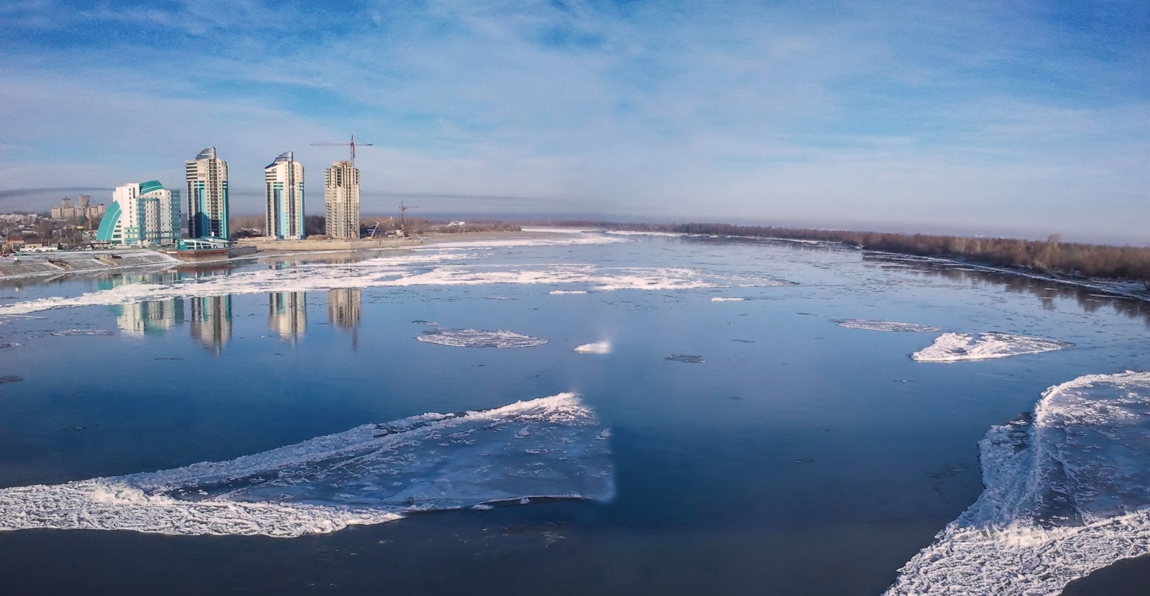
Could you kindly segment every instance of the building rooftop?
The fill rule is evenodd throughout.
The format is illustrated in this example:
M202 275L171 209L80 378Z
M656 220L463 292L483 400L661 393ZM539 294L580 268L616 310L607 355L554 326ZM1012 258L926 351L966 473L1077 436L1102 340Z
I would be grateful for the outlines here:
M139 188L139 192L141 196L153 191L158 190L163 190L164 188L162 184L159 181L153 180L147 182L141 183Z

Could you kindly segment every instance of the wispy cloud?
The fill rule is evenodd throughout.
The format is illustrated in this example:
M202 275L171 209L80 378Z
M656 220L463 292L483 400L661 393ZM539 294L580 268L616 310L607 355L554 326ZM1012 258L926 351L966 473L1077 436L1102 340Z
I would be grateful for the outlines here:
M359 153L367 209L382 211L400 196L448 197L506 197L533 197L538 209L665 213L669 217L732 217L836 222L953 223L975 231L1006 219L1021 228L1139 241L1149 214L1150 157L1150 44L1136 27L1150 19L1145 3L1116 1L1065 7L1029 1L970 7L918 0L811 6L734 2L719 7L685 3L555 1L306 3L210 0L174 2L162 8L102 2L71 10L47 0L0 7L12 32L0 48L0 187L36 187L49 178L59 184L106 186L154 176L178 188L183 160L212 144L229 160L239 211L257 211L262 166L283 150L294 149L307 168L310 197L322 197L322 167L343 154L307 143L357 136L378 145Z

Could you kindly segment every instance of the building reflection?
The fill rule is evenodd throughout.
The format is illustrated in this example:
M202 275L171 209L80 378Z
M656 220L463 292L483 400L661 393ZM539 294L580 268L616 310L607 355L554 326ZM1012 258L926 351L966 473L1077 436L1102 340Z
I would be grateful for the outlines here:
M269 294L269 308L268 323L270 331L277 334L284 340L294 344L305 333L307 324L306 309L306 292L279 292Z
M354 351L358 349L358 334L357 330L361 316L361 290L357 288L346 288L344 289L335 289L327 291L328 313L329 323L340 328L350 330L352 334L352 345Z
M327 290L328 316L329 322L333 325L345 329L355 330L358 326L361 316L361 290L357 288Z
M175 326L184 322L184 302L181 298L162 301L154 301L111 306L110 310L116 315L118 328L126 334L138 336L148 334L161 333Z
M190 299L191 305L191 336L217 355L222 351L222 347L230 340L232 329L232 302L231 295L225 296L199 297Z

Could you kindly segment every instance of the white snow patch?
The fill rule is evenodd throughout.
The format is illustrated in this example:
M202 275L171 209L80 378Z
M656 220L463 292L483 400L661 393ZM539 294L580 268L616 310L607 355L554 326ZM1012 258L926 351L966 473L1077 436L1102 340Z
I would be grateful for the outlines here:
M611 343L607 341L600 341L598 342L590 343L577 346L574 351L579 353L596 354L609 354L612 349Z
M985 490L976 502L900 570L900 576L885 594L892 596L929 594L1022 596L1056 594L1069 582L1121 559L1150 554L1150 372L1129 372L1112 375L1087 375L1044 391L1031 424L1023 420L992 428L980 443Z
M582 230L574 231L537 228L539 229L524 229L524 231L545 232L552 233L554 237L542 237L538 236L517 238L478 238L448 242L432 242L418 250L439 249L482 249L528 247L566 246L612 244L628 241L626 239L608 236L603 234L591 233Z
M1054 351L1073 346L1073 344L1054 340L995 332L981 333L976 337L970 334L944 333L937 338L932 345L911 355L914 360L922 362L951 362L1000 358L1019 355Z
M881 320L845 319L833 319L832 321L844 328L892 332L907 332L930 333L942 331L939 327L909 323Z
M0 530L45 528L64 529L123 530L168 534L262 535L283 538L337 531L351 525L381 523L401 518L407 512L464 508L531 497L608 500L614 495L613 469L607 443L597 439L603 431L596 417L575 394L565 393L488 410L453 414L423 414L385 424L370 424L288 446L223 462L206 462L164 471L93 479L57 485L34 485L0 490ZM531 433L520 437L516 432L530 423Z
M470 329L429 329L415 339L422 342L454 347L477 348L523 348L540 346L546 344L548 340L520 334L505 330L497 330L493 331Z
M610 230L605 233L614 235L627 236L650 236L673 237L683 237L687 235L683 233L650 231L638 231L616 230Z

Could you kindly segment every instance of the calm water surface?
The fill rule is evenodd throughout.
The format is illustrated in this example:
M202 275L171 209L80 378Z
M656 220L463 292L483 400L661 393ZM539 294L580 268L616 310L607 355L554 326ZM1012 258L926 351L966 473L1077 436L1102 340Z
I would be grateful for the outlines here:
M0 343L20 343L0 351L0 374L24 379L0 385L0 488L145 472L243 456L372 423L426 413L481 409L575 391L609 429L616 495L607 502L570 501L413 515L401 521L291 539L229 536L169 536L128 532L37 530L0 533L0 594L247 593L756 594L875 595L891 584L898 569L982 492L976 442L991 428L1032 409L1044 389L1082 375L1150 369L1150 312L1139 303L1037 281L803 244L587 234L626 242L452 249L473 270L544 269L574 263L609 268L692 268L714 283L697 289L595 289L595 282L430 284L356 288L355 265L371 257L267 258L227 268L131 273L0 286L0 305L183 279L239 280L235 293L56 309L0 318ZM1074 342L1071 349L987 361L940 364L914 362L908 355L931 344L937 333L891 333L838 327L836 318L906 321L958 332L1001 331ZM447 328L507 330L549 340L544 346L523 349L455 348L415 340L428 326L412 321L435 321ZM316 271L347 275L337 288L290 292L289 276ZM609 340L610 354L579 354L573 347ZM703 364L667 361L671 354L702 356ZM109 332L105 335L52 335L72 329ZM589 293L553 295L555 289Z

